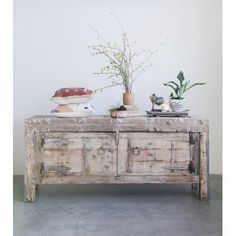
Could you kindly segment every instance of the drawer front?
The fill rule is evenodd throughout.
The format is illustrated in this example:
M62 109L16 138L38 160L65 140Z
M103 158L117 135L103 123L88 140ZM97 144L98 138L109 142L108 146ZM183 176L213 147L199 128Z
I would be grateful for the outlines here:
M42 137L41 158L43 165L43 172L44 176L57 176L80 175L115 175L116 171L116 147L115 143L114 134L104 133L69 133L51 132L46 134Z
M190 156L189 133L130 133L126 134L120 134L119 165L119 170L120 174L131 175L161 175L172 174L176 175L181 174L190 174L189 170Z

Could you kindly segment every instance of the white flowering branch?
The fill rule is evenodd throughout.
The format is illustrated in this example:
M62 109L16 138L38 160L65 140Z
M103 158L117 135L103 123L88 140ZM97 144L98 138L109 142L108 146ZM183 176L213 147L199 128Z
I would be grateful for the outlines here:
M118 86L122 86L126 93L132 93L133 84L139 77L143 73L154 64L148 64L148 62L153 55L157 53L164 42L161 43L158 48L152 51L150 50L145 50L138 52L132 53L131 47L126 33L123 26L120 23L118 17L113 14L111 15L115 16L121 28L122 34L122 45L120 46L116 43L112 43L102 38L97 30L90 25L93 31L95 31L97 35L98 44L89 46L92 50L92 55L102 55L106 57L108 61L107 65L101 68L101 70L94 74L101 75L105 75L107 79L111 80L111 84L107 86L100 89L94 91L102 90L101 91L105 88ZM133 63L139 56L144 54L147 54L144 60L137 64Z

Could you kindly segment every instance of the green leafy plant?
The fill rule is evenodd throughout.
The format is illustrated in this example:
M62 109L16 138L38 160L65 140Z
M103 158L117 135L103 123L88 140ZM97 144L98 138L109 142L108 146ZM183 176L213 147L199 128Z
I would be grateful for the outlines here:
M111 112L118 111L123 111L128 110L122 105L117 104L117 105L110 106L112 107L108 110Z
M109 111L112 112L118 110L116 109L120 107L120 105L118 104L116 105L114 105L110 107Z
M186 82L185 83L185 79L184 75L182 71L180 71L177 77L178 81L178 83L177 83L174 81L170 81L166 83L163 84L170 87L174 90L174 92L175 93L171 92L170 97L172 99L184 99L183 94L185 93L192 88L198 85L202 85L207 84L203 82L199 83L195 83L191 85L189 84L191 83L190 80Z

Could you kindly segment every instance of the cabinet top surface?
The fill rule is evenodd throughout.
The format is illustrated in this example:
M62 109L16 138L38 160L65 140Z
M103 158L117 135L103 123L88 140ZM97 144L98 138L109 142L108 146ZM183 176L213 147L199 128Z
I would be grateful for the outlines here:
M122 118L112 118L109 116L93 116L85 118L60 118L53 116L34 116L25 120L25 125L31 129L34 127L37 131L38 130L45 132L55 131L68 132L115 132L120 131L127 132L132 131L141 132L145 131L166 132L200 132L204 131L208 132L208 120L197 117L157 117L137 116Z
M122 123L140 121L149 121L166 120L170 121L171 120L180 120L184 122L184 121L195 120L200 120L204 123L209 121L205 118L201 118L197 116L174 117L149 117L144 115L127 117L125 118L112 118L108 115L98 115L87 117L80 117L62 118L50 115L37 115L26 119L25 121L27 122L31 122L33 121L38 122L43 121L41 122L50 121L58 122L56 121L70 122L74 121L75 122L81 121L85 121L93 123L93 122L106 121L110 123Z

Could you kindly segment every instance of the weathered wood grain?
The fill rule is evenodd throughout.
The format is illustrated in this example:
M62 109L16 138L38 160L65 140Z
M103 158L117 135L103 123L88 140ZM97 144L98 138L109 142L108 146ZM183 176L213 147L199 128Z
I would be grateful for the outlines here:
M194 167L193 171L197 176L199 173L199 167L200 169L199 165L200 151L200 133L196 133L197 132L193 133L190 133L190 151L191 151L190 155L190 159L194 161L193 162Z
M198 183L199 181L199 176L191 175L186 175L188 176L182 175L160 175L142 176L136 175L108 176L91 176L81 175L80 177L76 176L64 176L60 178L53 176L55 177L46 177L42 180L42 184L70 184L68 183L77 184L130 184L128 183L137 184L148 183L153 184L157 183L176 184L185 184Z
M108 116L97 116L86 118L59 118L51 116L35 116L24 121L28 124L32 124L37 127L39 132L54 132L52 131L61 132L59 131L66 132L117 132L115 131L123 132L134 132L138 131L151 132L205 132L208 130L208 120L191 117L174 118L156 117L146 117L144 116L130 117L118 119L111 118Z
M182 170L189 174L188 167L190 161L189 150L189 135L184 133L163 133L165 134L157 133L124 133L120 135L120 156L124 157L120 160L120 174L158 175L169 174L173 172L178 175Z
M83 173L94 175L115 175L116 171L116 152L115 135L111 133L70 133L52 132L45 135L43 144L41 149L41 153L42 159L45 164L45 176L52 176L79 175Z
M199 196L200 200L208 200L208 134L205 132L204 132L200 134L200 165L199 169L200 173L199 174L200 178L199 187Z
M208 120L194 117L175 117L171 118L159 117L130 117L119 119L112 119L108 116L97 116L86 118L58 118L50 116L36 116L25 120L25 149L26 153L25 164L25 202L33 202L35 199L35 189L40 184L51 184L74 183L84 184L89 183L115 183L119 184L126 183L192 183L199 184L199 196L201 200L208 199L208 169L209 153L208 149L209 135Z
M36 141L33 128L26 125L25 128L25 155L26 153L25 160L25 166L24 185L24 198L25 202L34 202L35 198L35 193L36 171L36 165L35 163L37 159L36 154Z

